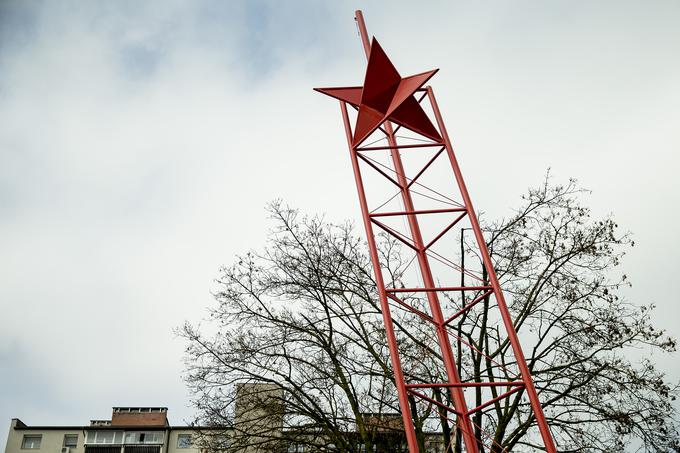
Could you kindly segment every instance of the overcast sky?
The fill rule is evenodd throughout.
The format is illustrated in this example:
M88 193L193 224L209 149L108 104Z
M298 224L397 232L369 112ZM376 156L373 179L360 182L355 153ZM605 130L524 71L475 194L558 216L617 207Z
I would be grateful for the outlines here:
M475 203L490 219L508 214L528 186L538 184L549 166L558 181L572 176L594 192L588 201L597 215L614 214L622 229L631 231L637 244L622 263L634 286L625 293L631 301L656 304L655 323L680 338L680 305L673 285L678 279L680 182L680 1L592 1L439 2L420 8L413 2L270 1L0 1L0 437L14 416L29 424L86 424L90 418L107 418L113 405L168 405L171 423L179 424L192 416L181 375L183 342L171 331L185 320L203 319L219 266L264 241L268 226L263 206L277 197L312 214L326 212L331 219L357 219L359 211L337 103L312 91L312 87L361 84L365 63L353 18L354 9L363 7L368 26L404 75L441 67L432 82ZM674 380L680 379L678 355L659 358Z

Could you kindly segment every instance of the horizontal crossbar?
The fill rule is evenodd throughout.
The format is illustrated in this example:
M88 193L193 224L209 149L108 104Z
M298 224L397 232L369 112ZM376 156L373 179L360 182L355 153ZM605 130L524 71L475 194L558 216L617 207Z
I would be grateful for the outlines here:
M444 144L436 142L431 142L433 143L413 144L401 145L391 146L385 145L387 146L371 146L359 148L356 148L356 151L366 151L381 150L394 149L417 148L423 148L428 147L443 146Z
M474 382L452 383L439 383L417 384L407 384L406 387L409 388L437 388L472 387L497 387L520 386L525 386L524 382L520 381L502 381L500 382Z
M512 386L514 388L497 396L474 408L469 410L465 414L465 416L469 416L474 413L479 411L499 401L500 400L520 391L525 388L525 383L509 382L498 382L499 386ZM423 394L413 389L416 388L424 388L423 386L415 387L418 383L413 385L406 385L407 389L409 393L457 415L461 416L462 414L455 409ZM431 385L436 385L440 387L460 387L467 384L428 384ZM477 384L497 384L495 383L475 383Z
M441 213L464 212L468 210L464 207L462 208L433 209L425 210L399 211L378 213L369 214L370 217L383 217L392 216L409 215L430 214Z
M407 292L428 292L451 291L476 291L487 290L492 289L492 286L467 286L465 287L438 287L416 288L385 288L386 292L390 293Z

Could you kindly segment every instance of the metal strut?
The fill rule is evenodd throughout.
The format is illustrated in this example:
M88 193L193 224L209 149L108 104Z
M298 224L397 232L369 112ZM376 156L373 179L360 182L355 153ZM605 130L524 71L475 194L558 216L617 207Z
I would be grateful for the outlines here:
M456 424L468 453L477 453L484 444L475 431L472 415L518 392L526 392L546 452L557 452L535 388L474 209L431 87L422 85L437 71L431 71L402 79L375 40L371 45L361 11L356 11L355 17L368 62L368 68L364 87L321 88L316 90L339 99L371 260L373 265L397 392L408 446L411 453L418 453L419 449L408 397L420 399L456 416ZM519 370L516 380L499 382L461 382L451 343L450 323L492 295L495 299ZM405 379L392 318L390 300L418 315L433 325L447 378L447 382L408 384ZM464 217L468 217L488 279L469 286L437 286L430 263L429 248L459 222ZM423 286L414 288L388 288L384 280L374 230L374 225L408 245L415 253ZM443 209L416 209L412 195L415 182L443 152L447 155L462 201L459 207ZM404 210L384 212L370 212L360 164L360 159L398 188ZM400 152L408 148L412 152L438 146L438 153L410 180L406 175ZM441 291L473 291L480 294L460 310L445 317L439 297ZM451 222L428 243L424 242L418 217L429 214L452 215ZM464 392L466 388L505 388L504 392L472 408L468 408ZM389 175L362 154L367 151L389 151L394 177ZM427 142L420 144L399 144L391 122L421 135ZM400 293L425 293L430 313L424 313L399 298ZM397 232L378 220L386 217L401 217L407 220L410 237ZM421 392L437 388L447 389L453 403L451 407ZM378 129L385 135L387 146L361 146L364 140ZM419 105L425 98L429 103L436 121L436 128ZM358 110L356 127L351 126L347 103ZM413 96L417 91L424 94L418 101ZM369 84L383 84L376 89L371 90ZM385 92L393 96L386 100Z

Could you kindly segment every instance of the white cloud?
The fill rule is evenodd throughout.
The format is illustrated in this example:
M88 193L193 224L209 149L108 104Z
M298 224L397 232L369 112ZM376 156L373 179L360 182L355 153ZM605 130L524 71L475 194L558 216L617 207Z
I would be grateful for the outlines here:
M170 331L185 319L201 319L219 265L229 263L233 255L262 243L267 229L263 205L277 196L312 213L327 211L332 219L357 218L358 210L337 104L312 92L311 87L360 83L364 64L352 18L353 4L309 2L285 7L275 2L10 3L0 27L17 31L0 52L0 332L2 378L0 387L13 389L0 394L0 418L23 417L27 423L85 423L89 418L106 417L110 405L168 405L173 423L190 416L180 375L182 344ZM528 185L536 183L549 165L559 177L575 176L594 191L593 202L598 213L613 212L624 228L632 230L639 245L624 264L636 284L629 297L659 304L659 323L677 335L677 306L659 283L674 280L673 264L680 248L674 235L680 191L677 184L680 110L680 35L675 23L677 4L661 3L654 7L616 2L594 5L559 2L485 6L441 3L422 10L408 4L392 7L368 2L365 12L370 27L404 74L442 67L433 83L478 208L493 216L505 214Z

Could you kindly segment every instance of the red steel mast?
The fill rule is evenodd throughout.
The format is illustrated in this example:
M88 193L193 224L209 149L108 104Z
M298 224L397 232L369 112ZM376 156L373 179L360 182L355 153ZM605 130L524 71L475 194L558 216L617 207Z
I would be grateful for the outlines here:
M415 453L419 452L409 396L434 405L440 413L456 415L456 424L468 453L478 453L485 440L476 435L472 415L508 397L523 392L528 398L546 452L555 453L556 449L502 291L481 229L432 89L424 84L435 74L436 70L402 78L376 40L370 42L361 10L356 12L356 18L368 63L364 85L359 87L320 88L316 90L339 100L370 254L373 265L398 397L409 451ZM451 344L452 322L492 295L495 301L519 372L515 379L503 381L462 381ZM392 317L391 303L417 314L434 326L447 382L429 382L407 383L401 363L397 338ZM433 254L432 246L464 218L468 219L486 274L476 285L438 286L432 270L432 260L453 262L439 254ZM374 225L409 247L415 254L422 286L410 288L391 288L386 285L374 230ZM447 155L461 202L442 209L416 209L414 186L438 158ZM403 209L399 211L370 210L362 169L362 162L398 188ZM450 216L447 225L429 242L424 242L420 217L430 214ZM402 159L402 152L421 152L435 149L434 155L413 177L408 177ZM446 318L440 293L476 294L473 300ZM494 389L493 397L475 407L469 408L464 389L481 388ZM417 309L406 301L402 294L425 294L430 314ZM407 221L409 233L401 233L383 223L385 218L401 217ZM450 393L452 407L427 395L426 391L445 387ZM367 154L382 150L387 152L391 163L390 174ZM415 143L399 143L395 131L402 128L412 131L421 138ZM366 145L366 138L376 136L387 144L383 146ZM353 128L347 104L357 110L357 120ZM425 111L423 105L428 105L435 119L436 128ZM458 271L473 275L469 270L458 267Z

